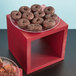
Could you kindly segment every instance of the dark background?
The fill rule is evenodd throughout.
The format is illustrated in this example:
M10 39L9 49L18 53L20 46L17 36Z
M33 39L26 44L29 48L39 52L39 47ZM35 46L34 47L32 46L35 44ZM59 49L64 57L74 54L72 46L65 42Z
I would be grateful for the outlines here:
M76 76L76 30L72 29L74 30L69 30L68 32L67 43L66 47L65 60L57 63L51 66L49 66L45 68L31 74L27 75L24 73L24 75L22 76ZM0 56L4 56L9 58L13 60L17 63L19 67L21 67L17 62L10 52L9 53L8 47L7 32L7 30L0 30Z

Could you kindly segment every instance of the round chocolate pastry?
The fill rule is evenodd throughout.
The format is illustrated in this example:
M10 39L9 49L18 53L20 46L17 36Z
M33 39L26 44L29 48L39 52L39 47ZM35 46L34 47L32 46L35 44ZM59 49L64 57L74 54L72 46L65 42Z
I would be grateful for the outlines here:
M50 7L46 7L44 10L45 13L48 14L52 14L50 15L54 14L55 10L53 7L49 6Z
M37 17L33 19L32 22L34 24L42 24L44 20L43 18Z
M38 24L29 24L27 27L28 30L31 31L41 31L42 30L42 26Z
M40 5L36 4L35 4L31 6L31 10L34 12L43 10L42 9L42 7Z
M22 18L26 18L26 19L30 20L34 18L34 16L32 12L25 12L27 13L23 13Z
M47 19L51 18L56 21L58 18L59 17L55 14L51 15L52 14L49 14L44 17Z
M20 7L19 11L22 13L29 12L32 10L27 6L23 6L21 7Z
M11 14L11 18L15 20L19 20L20 19L22 15L21 16L21 12L17 11L12 11Z
M46 20L47 19L51 18L52 15L50 14L46 14L48 15L45 15Z
M45 12L43 11L38 11L34 13L35 17L44 17L45 16Z
M19 27L23 29L27 27L27 25L31 24L30 23L28 19L23 19L25 18L18 20L18 22L17 22Z
M51 19L46 19L43 23L44 28L47 29L48 29L55 26L55 20Z
M51 16L52 18L53 19L56 21L58 18L59 17L55 14L54 14Z

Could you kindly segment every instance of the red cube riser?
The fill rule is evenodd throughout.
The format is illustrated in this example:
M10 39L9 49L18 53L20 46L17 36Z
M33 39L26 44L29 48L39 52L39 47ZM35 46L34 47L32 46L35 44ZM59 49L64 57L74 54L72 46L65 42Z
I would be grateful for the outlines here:
M69 24L67 24L62 20L60 18L60 23L54 28L48 31L42 33L34 34L25 32L21 30L20 30L13 25L10 20L10 16L8 14L7 16L7 24L8 38L8 45L9 49L13 55L22 67L27 74L31 73L45 67L49 65L51 65L64 59L65 51L67 37L68 25ZM50 61L43 65L36 67L32 69L31 68L32 64L31 63L32 58L31 57L31 47L32 49L31 45L32 41L43 38L44 37L46 37L47 42L49 40L50 43L49 43L51 47L52 47L55 52L60 58L53 61ZM57 37L58 36L58 40L60 41L57 41L55 37ZM59 34L55 34L59 32L60 32ZM56 42L58 43L54 44L56 40ZM61 40L59 40L60 37ZM53 35L54 34L56 35ZM50 37L47 37L48 36ZM62 50L59 50L60 49Z

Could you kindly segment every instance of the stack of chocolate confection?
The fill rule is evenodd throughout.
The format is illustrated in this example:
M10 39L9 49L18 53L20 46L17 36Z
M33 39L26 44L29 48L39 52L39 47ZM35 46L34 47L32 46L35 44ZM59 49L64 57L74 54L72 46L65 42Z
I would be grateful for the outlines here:
M19 8L19 11L16 10L12 11L10 15L13 20L17 21L17 25L22 29L27 29L29 31L41 31L46 29L46 30L51 28L55 26L56 25L56 21L58 18L58 17L55 13L55 9L51 6L45 7L43 11L43 9L40 5L36 4L32 5L30 9L28 6L23 6Z

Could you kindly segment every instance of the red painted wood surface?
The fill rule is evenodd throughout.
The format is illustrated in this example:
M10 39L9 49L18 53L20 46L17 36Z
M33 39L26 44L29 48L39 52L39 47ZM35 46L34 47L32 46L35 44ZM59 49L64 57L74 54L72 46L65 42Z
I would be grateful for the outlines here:
M65 23L62 19L60 19L60 23L54 28L48 31L41 33L34 34L25 32L21 30L20 30L13 25L10 20L9 15L7 15L7 23L8 39L8 43L9 49L13 55L22 67L27 74L31 73L38 70L50 65L51 65L64 59L65 51L67 37L68 25L69 24Z

